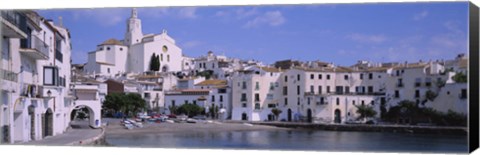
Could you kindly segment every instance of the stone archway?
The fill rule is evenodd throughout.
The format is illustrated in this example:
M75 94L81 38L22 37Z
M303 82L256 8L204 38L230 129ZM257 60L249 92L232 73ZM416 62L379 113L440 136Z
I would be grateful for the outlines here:
M53 110L52 112L51 108L48 108L46 112L43 114L42 115L42 137L52 136L53 134Z
M88 122L87 124L92 128L97 128L101 127L101 106L99 102L95 101L88 101L79 100L75 101L75 108L72 108L68 114L70 115L70 120L72 120L72 116L76 115L75 114L74 112L81 110L87 110L83 112L89 113L88 114Z

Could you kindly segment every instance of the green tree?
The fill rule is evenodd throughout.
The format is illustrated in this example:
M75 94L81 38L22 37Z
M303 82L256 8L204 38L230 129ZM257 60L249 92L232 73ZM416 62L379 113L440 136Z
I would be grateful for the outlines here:
M201 114L204 110L205 109L197 105L193 104L184 104L178 108L177 112L180 113L186 114L189 117L191 117Z
M177 111L178 107L174 105L171 105L168 107L171 114L177 114Z
M145 100L143 100L139 94L129 93L130 94L118 93L112 93L107 95L105 100L103 103L102 107L107 110L112 110L115 112L121 112L130 116L133 114L146 109L146 104Z
M357 109L357 111L356 111L360 116L357 118L358 120L363 119L374 117L377 113L373 108L373 107L365 105L356 105Z
M274 114L275 115L275 119L278 120L280 113L282 113L282 110L275 108L274 107L271 111L273 115Z
M453 80L458 83L466 83L467 81L467 76L461 72L457 72L453 77L452 75L452 80Z
M159 56L154 53L153 53L150 60L150 66L149 64L150 70L151 71L159 71L160 65Z
M434 92L430 90L428 90L425 95L426 95L426 99L431 100L429 101L433 101L437 96L438 95Z

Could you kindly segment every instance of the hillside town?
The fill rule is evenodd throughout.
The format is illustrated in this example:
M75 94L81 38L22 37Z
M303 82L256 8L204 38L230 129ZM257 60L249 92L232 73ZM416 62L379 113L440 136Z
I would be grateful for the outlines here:
M190 57L164 29L157 34L142 34L142 24L136 9L131 9L131 16L126 19L126 30L124 38L111 38L101 42L88 53L88 62L80 64L72 64L72 56L71 35L67 28L63 26L61 17L56 21L44 18L34 11L1 11L1 32L2 36L1 75L0 143L19 143L38 140L64 133L68 128L77 111L87 111L89 124L93 128L101 128L103 116L108 114L115 115L117 111L102 108L109 95L117 93L126 94L138 94L146 103L145 107L134 112L140 112L170 115L176 113L176 108L186 104L194 104L205 110L204 114L212 114L210 119L237 121L249 121L256 122L271 121L340 124L358 123L363 114L358 112L359 108L369 107L377 113L368 119L376 121L387 116L388 110L407 100L419 107L431 108L439 112L447 113L451 112L466 115L468 111L467 88L468 56L460 52L458 56L441 60L419 60L415 62L375 62L360 60L349 66L340 66L326 58L322 60L301 61L290 59L277 61L271 65L255 60L245 60L219 55L214 51L205 51L205 55L198 57ZM409 124L414 120L410 115L395 116L394 123ZM312 55L312 59L319 59Z

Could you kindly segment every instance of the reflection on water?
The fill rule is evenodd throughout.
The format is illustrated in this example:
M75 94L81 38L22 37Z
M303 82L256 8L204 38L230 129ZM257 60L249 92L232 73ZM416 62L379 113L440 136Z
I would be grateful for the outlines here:
M400 133L355 132L322 131L302 130L275 130L271 131L238 131L216 132L200 132L178 133L143 134L135 135L107 135L106 139L109 144L116 146L160 147L161 148L219 148L242 149L257 149L280 150L304 150L327 151L355 151L394 152L442 152L446 153L455 152L464 153L468 150L467 141L467 136L433 135L424 135Z

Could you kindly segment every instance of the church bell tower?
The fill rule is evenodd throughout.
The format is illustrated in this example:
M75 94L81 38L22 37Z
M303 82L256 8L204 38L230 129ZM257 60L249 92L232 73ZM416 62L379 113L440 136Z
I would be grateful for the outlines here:
M141 24L141 21L138 17L137 9L135 8L133 8L131 13L131 17L127 20L127 29L125 35L124 41L124 45L129 46L133 45L134 44L140 43L143 36Z

